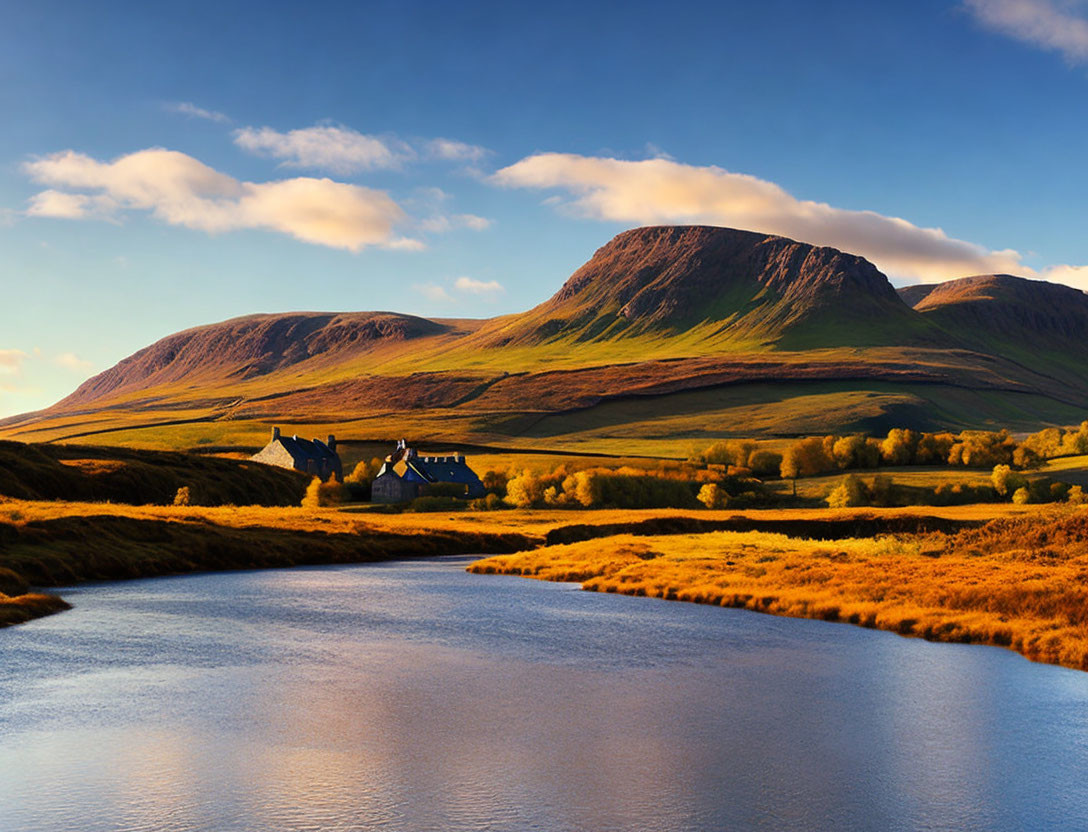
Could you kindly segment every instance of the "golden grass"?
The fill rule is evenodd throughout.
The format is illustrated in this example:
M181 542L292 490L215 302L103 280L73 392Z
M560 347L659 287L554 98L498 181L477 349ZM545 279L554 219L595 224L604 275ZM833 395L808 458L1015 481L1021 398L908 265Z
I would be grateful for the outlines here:
M613 535L620 531L655 533L693 523L724 523L738 520L822 524L873 518L888 522L919 517L918 509L810 509L727 511L639 510L521 510L419 514L385 514L360 506L321 508L242 506L167 506L0 499L0 578L8 568L16 572L16 582L0 585L0 592L21 593L20 578L39 585L59 585L92 579L115 579L220 569L285 567L311 563L347 563L423 555L474 554L531 549L544 544L549 535L567 539ZM1031 515L1033 506L982 505L928 509L922 517L977 523L995 516ZM10 624L66 608L62 601L25 597L5 601L0 620ZM609 547L617 537L589 543Z
M472 572L512 574L547 580L582 582L585 589L743 608L772 614L847 622L940 641L981 643L1008 647L1033 660L1088 670L1088 511L1006 518L957 535L818 541L793 539L778 534L717 532L708 534L641 537L624 535L485 559L470 565Z

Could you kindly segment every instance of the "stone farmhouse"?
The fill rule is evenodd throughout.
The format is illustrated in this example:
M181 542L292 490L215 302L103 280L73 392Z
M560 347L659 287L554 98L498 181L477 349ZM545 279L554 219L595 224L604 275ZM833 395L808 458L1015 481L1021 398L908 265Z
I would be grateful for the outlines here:
M408 447L405 440L399 440L394 452L388 456L371 485L371 500L377 503L392 503L405 502L427 493L428 489L436 485L453 485L456 491L463 487L463 496L467 498L484 497L485 491L482 481L467 464L464 455L458 454L443 456L422 456L413 448ZM402 461L405 465L403 475L397 473L395 466Z
M326 481L333 476L342 481L343 477L341 460L336 450L336 438L330 434L325 443L317 439L310 440L302 439L295 435L290 437L282 436L279 427L273 427L270 442L259 452L250 458L255 461L284 468L301 471Z

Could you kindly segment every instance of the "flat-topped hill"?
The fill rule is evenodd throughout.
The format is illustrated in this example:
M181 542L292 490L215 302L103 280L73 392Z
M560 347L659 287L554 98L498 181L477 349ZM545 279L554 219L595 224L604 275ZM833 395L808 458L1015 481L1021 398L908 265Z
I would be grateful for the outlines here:
M535 344L558 339L582 342L649 334L683 336L694 332L712 341L736 341L788 348L885 345L939 342L941 335L910 310L883 274L864 258L826 247L818 247L771 235L707 226L654 226L623 232L597 251L551 299L529 311L484 327L479 335L486 345Z

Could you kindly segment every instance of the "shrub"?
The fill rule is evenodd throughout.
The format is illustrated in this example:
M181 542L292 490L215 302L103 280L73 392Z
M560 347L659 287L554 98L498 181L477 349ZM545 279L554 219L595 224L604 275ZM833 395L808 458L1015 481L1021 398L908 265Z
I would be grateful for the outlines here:
M1013 494L1012 499L1014 503L1021 505L1030 503L1032 499L1032 495L1028 488L1024 487L1019 487Z
M178 488L173 501L173 506L187 506L191 505L191 492L189 486L183 486Z
M718 485L714 483L709 483L702 486L697 496L698 501L709 509L721 509L727 507L729 500L729 496L727 492Z
M991 481L995 490L999 495L1004 496L1011 494L1028 484L1024 476L1012 470L1010 466L1005 464L999 464L994 467L991 476Z
M827 496L826 501L829 507L838 508L863 506L868 504L868 497L865 487L860 478L852 474L846 476L840 484Z
M1077 505L1083 505L1088 504L1088 498L1081 485L1073 485L1069 490L1067 496L1067 500L1070 504Z
M488 493L485 497L474 499L469 502L469 509L476 511L491 511L503 509L506 505L501 497L494 493Z
M335 506L344 502L347 496L345 487L333 476L327 482L323 482L315 476L308 487L301 503L303 507L312 508Z

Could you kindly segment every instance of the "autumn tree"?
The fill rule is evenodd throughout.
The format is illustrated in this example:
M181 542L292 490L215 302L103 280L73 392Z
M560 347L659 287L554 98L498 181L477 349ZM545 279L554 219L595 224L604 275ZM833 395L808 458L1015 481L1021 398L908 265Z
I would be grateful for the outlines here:
M882 461L887 465L894 466L910 465L915 459L916 451L920 438L918 433L909 429L892 428L880 447Z
M344 484L349 485L369 485L378 474L384 462L380 459L376 457L368 461L361 461L357 463L353 470L344 480Z
M951 449L955 442L954 434L947 433L923 433L920 438L915 452L915 461L921 465L942 465L948 462Z

